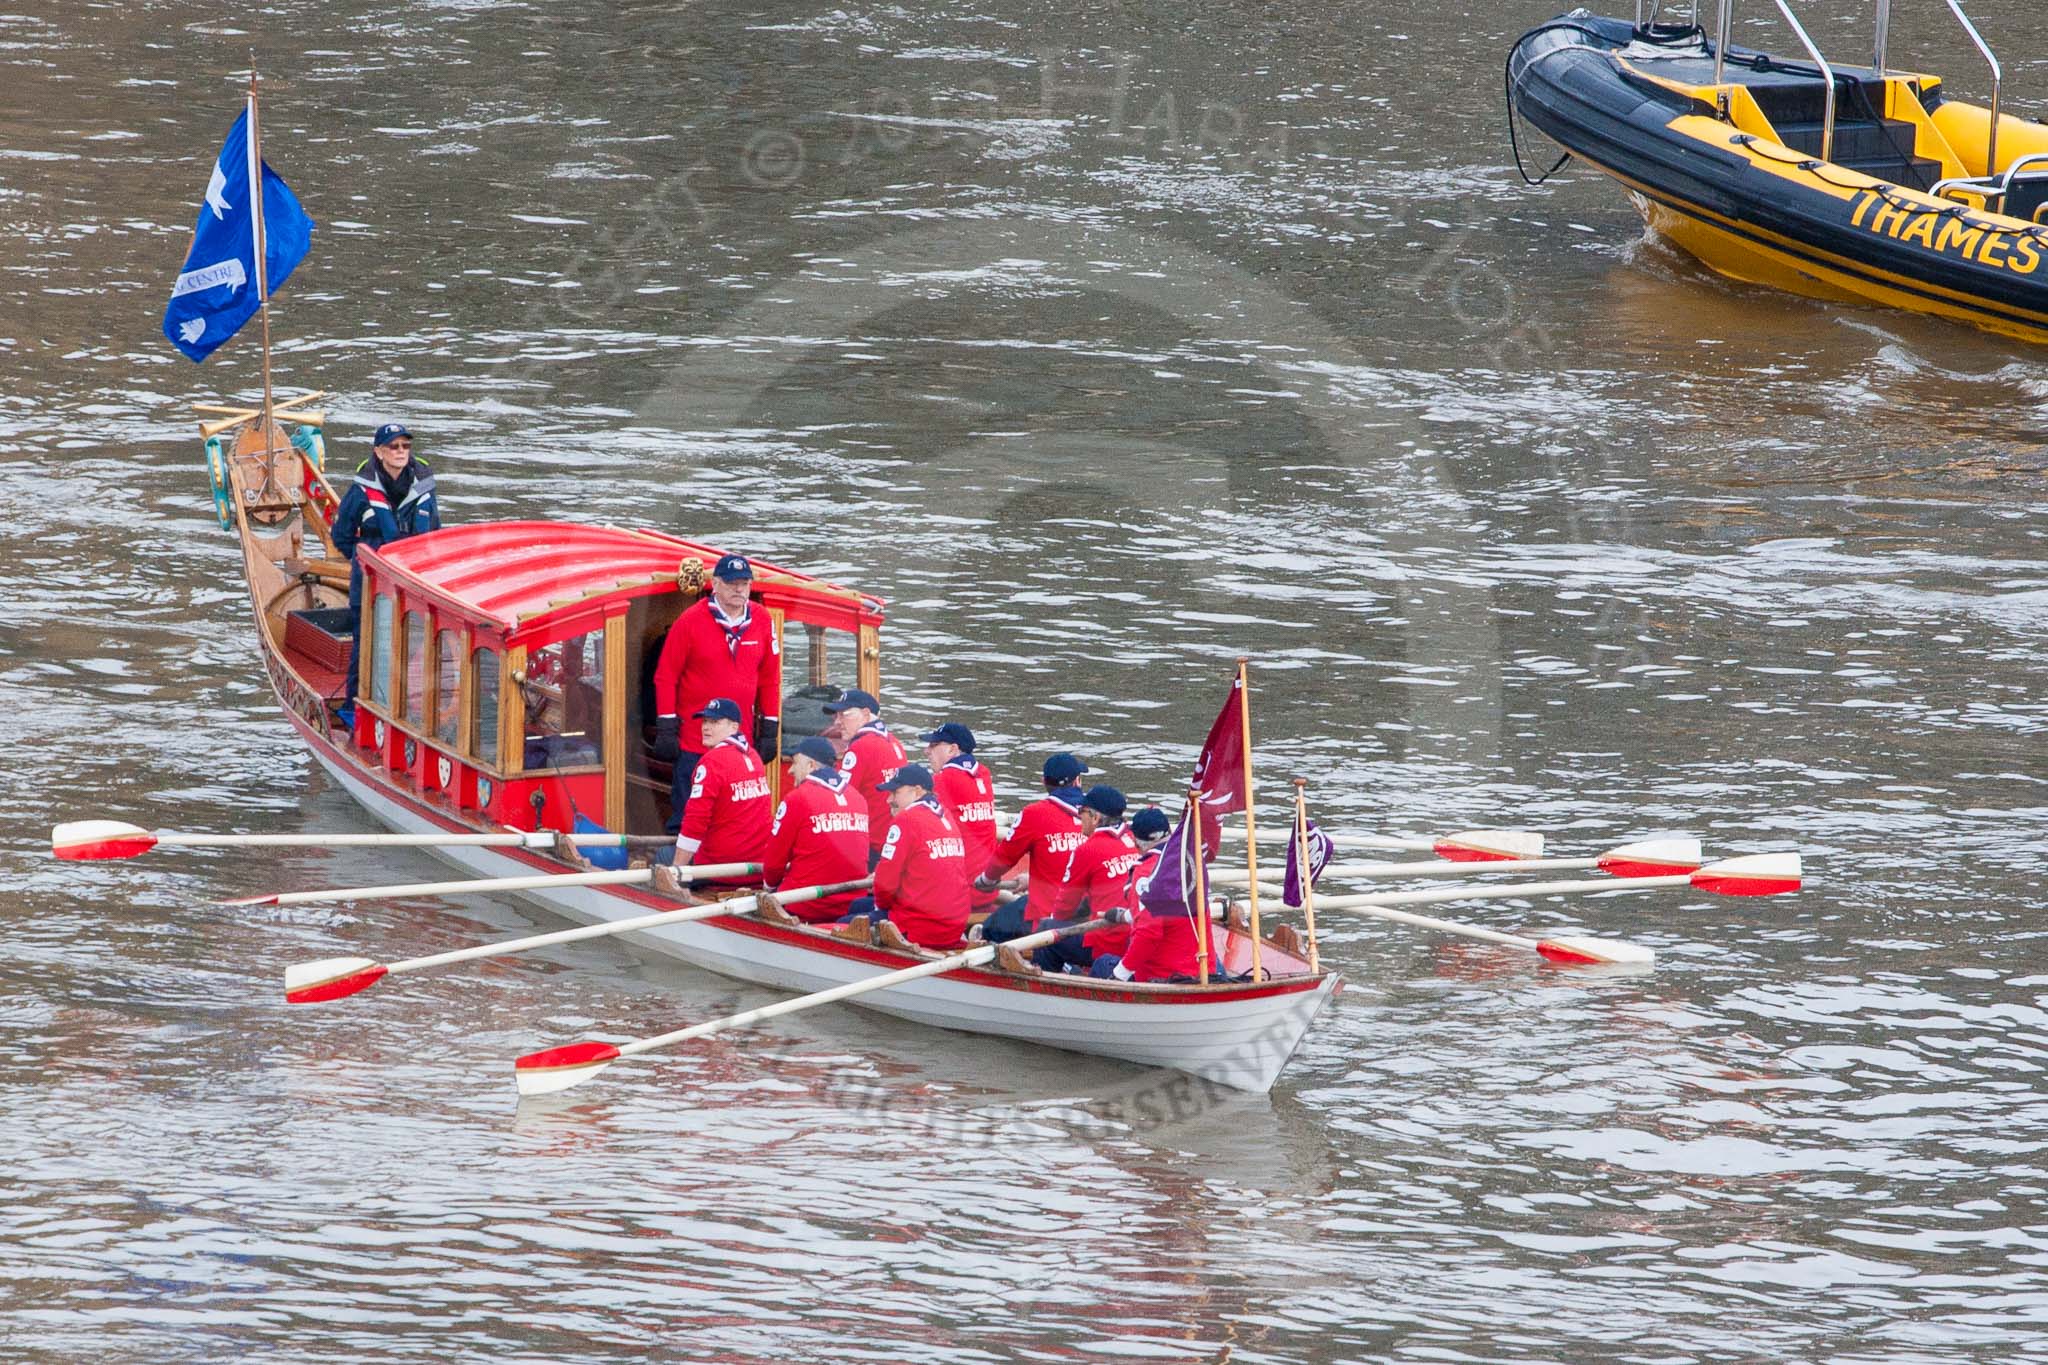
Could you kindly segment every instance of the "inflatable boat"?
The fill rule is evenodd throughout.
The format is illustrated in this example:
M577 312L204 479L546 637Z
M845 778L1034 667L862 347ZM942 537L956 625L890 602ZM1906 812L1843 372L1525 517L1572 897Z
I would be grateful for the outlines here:
M1576 11L1540 25L1517 40L1506 65L1510 112L1625 186L1648 226L1726 276L1833 301L1874 303L1952 318L2031 342L2048 340L2048 126L2001 114L1998 61L1955 0L1946 1L1994 72L1990 107L1947 99L1939 77L1887 68L1888 0L1878 3L1874 60L1868 67L1829 62L1783 0L1774 7L1804 56L1792 59L1729 44L1733 0L1722 0L1714 36L1696 22L1659 23L1651 17L1607 18Z

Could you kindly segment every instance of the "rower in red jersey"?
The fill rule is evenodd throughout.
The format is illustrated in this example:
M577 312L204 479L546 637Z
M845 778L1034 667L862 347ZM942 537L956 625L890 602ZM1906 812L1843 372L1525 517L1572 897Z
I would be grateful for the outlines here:
M778 893L861 879L868 873L869 828L866 804L852 793L850 776L838 768L838 756L829 740L814 735L798 743L790 759L791 788L776 811L763 861L766 883ZM851 891L824 899L792 905L788 912L812 924L837 920L861 898L862 892Z
M970 868L977 871L986 867L997 846L998 834L992 779L988 769L974 757L976 740L970 728L957 722L948 722L919 738L925 743L926 762L934 776L934 795L959 826L966 842ZM992 909L997 899L997 891L975 889L970 908L978 913Z
M1071 853L1085 838L1077 811L1084 794L1077 782L1089 767L1071 753L1061 752L1048 757L1042 769L1047 795L1025 807L1009 837L998 844L975 883L977 891L994 891L1001 876L1021 858L1028 858L1026 895L999 905L981 927L984 940L999 944L1029 932L1032 926L1057 914L1062 902L1060 890Z
M730 698L715 698L693 713L707 746L693 776L673 854L675 865L739 862L760 863L769 839L771 796L765 768L741 735L742 711ZM710 886L759 885L759 876L744 876L699 883Z
M1078 815L1085 838L1072 852L1062 885L1063 911L1060 920L1071 921L1109 917L1114 922L1083 934L1066 936L1037 950L1033 960L1042 970L1089 973L1098 957L1121 955L1127 944L1138 902L1132 878L1142 854L1124 819L1127 801L1119 789L1100 783L1085 793Z
M868 804L871 870L878 861L891 819L891 802L881 784L892 778L908 759L903 746L879 719L880 704L872 694L859 689L848 689L823 709L833 717L831 736L846 748L839 766L851 776L854 793Z
M1142 906L1142 900L1121 958L1099 958L1092 968L1093 973L1127 981L1164 982L1177 978L1200 979L1200 947L1195 924L1186 913L1159 914ZM1157 868L1165 848L1170 827L1167 816L1155 807L1138 812L1130 821L1131 832L1141 847L1141 859L1133 871L1133 886L1140 889Z
M895 813L876 868L872 898L855 905L845 920L866 917L882 942L888 943L888 926L894 926L909 943L936 950L958 946L967 928L971 890L965 842L958 825L932 794L934 779L924 764L908 763L883 785Z

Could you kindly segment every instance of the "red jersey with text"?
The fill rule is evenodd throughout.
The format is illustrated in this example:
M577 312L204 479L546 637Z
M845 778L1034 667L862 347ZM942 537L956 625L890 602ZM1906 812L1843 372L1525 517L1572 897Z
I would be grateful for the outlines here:
M984 869L994 852L999 839L991 776L988 769L969 755L961 754L941 767L934 776L935 786L934 794L959 826L967 846L970 870ZM978 911L992 907L997 898L997 892L971 891L973 909Z
M1199 942L1195 925L1184 912L1162 916L1140 906L1130 930L1130 936L1122 955L1121 967L1139 982L1164 982L1176 976L1199 978ZM1143 853L1131 876L1134 891L1156 870L1164 850L1163 844Z
M926 796L897 815L886 837L875 872L874 893L876 903L911 941L926 948L945 948L958 944L968 925L971 883L965 841L958 825L933 797Z
M764 858L766 884L781 892L866 878L870 843L866 804L854 795L847 775L835 769L820 769L794 786L775 812ZM843 916L862 892L854 890L816 901L803 902L787 907L790 914L811 923L827 922Z
M868 804L870 849L880 849L886 839L891 819L888 795L878 790L879 784L891 778L908 761L903 745L876 719L858 730L841 759L840 768L851 777L854 790Z
M1028 857L1027 874L1028 923L1034 924L1055 915L1061 903L1060 889L1072 854L1084 838L1075 806L1049 795L1025 807L1011 835L998 845L986 866L986 875L999 878L1021 857Z
M1142 855L1126 824L1102 825L1073 851L1062 886L1064 901L1061 917L1098 917L1116 907L1135 913L1139 906L1132 875ZM1083 943L1095 954L1122 954L1130 935L1130 925L1109 925L1084 934Z
M705 751L693 777L677 839L678 860L698 864L762 861L769 839L772 807L767 776L763 763L737 734ZM753 884L757 878L720 879L719 885Z
M780 717L780 657L768 613L751 605L738 621L729 621L718 610L714 599L708 594L679 615L666 637L657 664L654 682L657 716L680 716L678 743L684 752L703 752L701 724L693 715L715 697L731 698L740 708L741 735L752 735L755 716Z

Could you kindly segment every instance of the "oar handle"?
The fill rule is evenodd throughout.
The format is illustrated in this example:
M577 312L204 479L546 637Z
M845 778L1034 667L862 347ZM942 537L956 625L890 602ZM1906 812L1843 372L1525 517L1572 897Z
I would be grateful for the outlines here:
M1033 950L1065 936L1102 927L1109 921L1100 918L1039 932L1001 944L987 944L961 953L706 1022L618 1046L619 1056L632 1055L649 1051L899 985L903 983L964 968L983 965L993 960L1002 946L1021 951Z
M476 946L389 964L388 971L393 974L435 967L492 956L513 954L560 944L668 925L694 922L729 915L749 913L760 905L758 894L720 902L660 912L622 920L552 932L504 942ZM871 877L798 890L776 896L781 904L798 903L869 887Z
M512 892L567 886L630 885L650 881L653 870L644 868L572 873L544 874L282 893L223 902L229 905L287 905L407 897ZM736 862L674 869L680 879L688 881L760 875L762 868L760 864Z

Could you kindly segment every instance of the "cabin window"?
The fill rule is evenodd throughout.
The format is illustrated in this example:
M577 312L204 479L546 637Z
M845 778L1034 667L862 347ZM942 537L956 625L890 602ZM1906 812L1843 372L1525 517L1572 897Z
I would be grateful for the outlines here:
M495 768L499 761L499 727L500 665L498 653L486 647L474 651L472 659L472 754L479 762Z
M441 743L453 745L458 736L462 647L462 633L458 630L443 630L438 633L433 701L433 737Z
M523 765L527 770L598 766L604 761L604 632L602 628L530 651L523 686L526 719Z
M391 703L391 683L392 675L391 652L395 601L388 595L379 595L373 600L370 651L370 700L376 705L388 710Z
M427 638L427 621L423 613L407 612L404 625L403 688L402 697L404 720L415 729L423 728L426 702Z
M782 753L788 755L800 739L823 732L832 722L822 707L836 699L841 690L857 686L857 640L853 633L790 620L786 622L782 647Z

